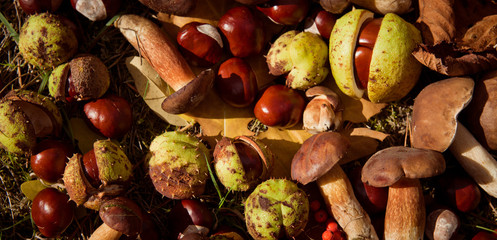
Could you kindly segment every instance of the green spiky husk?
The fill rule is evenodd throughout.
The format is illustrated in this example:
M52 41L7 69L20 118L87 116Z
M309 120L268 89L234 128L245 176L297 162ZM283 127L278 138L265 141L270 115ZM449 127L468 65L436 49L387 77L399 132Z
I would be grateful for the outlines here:
M264 239L279 239L283 237L290 238L295 237L303 231L308 221L309 209L309 203L306 193L293 182L285 179L270 179L258 185L252 193L250 194L245 203L245 215L246 225L249 233L255 240Z
M0 102L0 143L1 147L11 153L29 155L36 142L35 130L30 122L28 116L11 100L5 99Z
M154 139L150 146L150 152L148 156L149 173L152 180L157 191L168 198L177 199L184 199L198 196L204 192L208 174L207 162L210 162L210 154L204 144L194 137L182 132L165 132Z
M126 155L123 151L120 146L107 139L108 140L99 140L95 141L93 145L95 154L96 162L98 169L99 173L99 177L102 183L106 185L117 183L125 183L129 181L132 175L133 166Z

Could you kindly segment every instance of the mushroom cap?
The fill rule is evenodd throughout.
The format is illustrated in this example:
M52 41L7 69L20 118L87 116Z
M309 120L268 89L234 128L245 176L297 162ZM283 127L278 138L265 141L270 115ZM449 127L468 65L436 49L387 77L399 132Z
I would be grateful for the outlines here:
M133 201L125 197L120 196L106 201L102 204L99 211L99 215L103 222L108 226L113 229L126 235L133 235L137 234L141 231L142 221L142 212L140 207Z
M473 135L482 145L491 150L497 150L497 75L497 71L493 71L490 73L485 75L482 80L478 81L475 87L472 101L465 110L464 114L465 116L465 120L464 125L470 130Z
M429 85L422 90L415 99L412 115L412 124L411 143L413 147L418 148L429 149L443 152L452 144L457 128L457 116L461 110L465 108L469 103L473 95L474 81L470 78L455 77L435 82Z
M203 71L195 78L186 85L175 92L169 96L163 101L162 105L162 109L167 112L173 114L179 114L187 112L191 110L199 104L205 97L210 91L213 85L215 76L213 69L207 69Z
M362 168L362 180L363 182L375 187L385 187L393 185L402 178L417 179L422 178L426 178L438 175L445 171L445 160L442 154L439 152L427 149L421 149L399 146L395 146L381 150L371 156Z
M324 132L322 133L316 134L304 141L304 142L293 158L291 166L291 175L292 179L304 184L314 181L326 173L345 156L350 144L349 139L337 132Z

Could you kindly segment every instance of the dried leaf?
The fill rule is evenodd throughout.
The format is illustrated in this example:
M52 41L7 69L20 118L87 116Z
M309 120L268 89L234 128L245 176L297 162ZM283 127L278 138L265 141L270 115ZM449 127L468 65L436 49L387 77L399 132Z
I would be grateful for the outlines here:
M147 104L157 115L170 124L177 126L184 126L193 121L194 120L183 114L180 115L170 114L162 110L161 104L166 97L170 95L173 91L160 77L157 73L145 59L138 57L128 57L126 60L126 65L134 80L135 86L139 93Z
M380 142L387 138L389 135L378 131L372 130L368 128L356 128L349 130L345 130L344 134L348 134L351 145L346 156L340 161L340 164L344 164L350 162L369 156L375 153Z
M23 182L20 187L21 191L26 197L28 199L32 201L39 192L44 189L48 187L39 180L31 180L29 181Z
M447 0L419 0L420 14L417 24L421 31L424 39L424 44L415 50L413 54L422 64L435 71L450 76L457 76L468 75L491 69L497 67L497 54L495 48L497 33L496 27L497 17L493 16L497 14L497 5L493 1Z
M493 51L479 52L475 52L456 49L453 45L444 42L434 46L428 46L423 44L414 50L413 55L417 60L427 67L435 71L448 76L460 76L469 75L495 68L497 67L497 52Z
M97 140L106 139L106 138L96 133L88 127L88 126L83 119L79 118L72 118L69 120L69 124L72 130L73 136L77 141L77 144L79 148L82 153L85 153L93 149L93 143Z

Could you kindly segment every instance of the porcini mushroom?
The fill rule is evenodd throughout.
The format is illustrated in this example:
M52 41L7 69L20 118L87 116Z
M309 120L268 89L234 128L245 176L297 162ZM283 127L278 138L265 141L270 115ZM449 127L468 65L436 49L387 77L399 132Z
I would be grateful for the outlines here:
M424 235L425 221L426 217L424 199L422 189L419 178L426 178L441 174L445 171L445 160L440 152L426 149L420 149L396 146L381 150L371 156L363 167L362 174L362 181L374 187L389 187L387 206L385 214L384 231L384 239L388 240L391 239L399 240L404 239L408 240L417 239L422 239Z
M303 128L312 133L316 133L330 130L335 130L341 126L343 107L339 96L335 92L328 88L323 86L316 86L306 90L306 95L308 98L312 98L304 110L303 117Z
M103 222L103 224L94 231L89 240L117 240L124 234L128 236L140 234L142 224L142 210L135 202L128 198L124 197L117 197L104 202L101 206L99 211L99 215Z
M162 104L163 111L173 114L181 114L189 111L198 105L204 98L212 87L214 79L214 72L211 68L203 71L196 77L186 61L179 51L169 39L165 32L162 31L158 25L143 17L131 14L127 14L119 17L114 24L131 44L150 64L155 69L159 75L175 92L166 98Z
M415 99L412 115L412 124L411 143L413 147L433 150L443 152L448 149L454 156L469 175L471 175L481 188L493 197L497 197L497 162L488 152L457 119L458 113L469 104L473 94L474 82L471 78L462 78L451 78L436 82L429 85L422 90Z
M348 139L339 133L335 132L325 132L316 134L306 140L294 156L291 167L291 178L305 185L316 180L329 211L332 213L337 222L345 231L349 239L359 238L362 239L379 239L368 215L357 200L354 194L352 186L347 176L337 162L345 156L350 144Z

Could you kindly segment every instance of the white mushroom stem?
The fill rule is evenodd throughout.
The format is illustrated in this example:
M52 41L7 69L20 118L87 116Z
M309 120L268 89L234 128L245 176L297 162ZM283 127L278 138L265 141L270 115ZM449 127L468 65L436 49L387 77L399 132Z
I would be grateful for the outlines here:
M122 235L122 233L113 229L106 224L104 223L96 229L93 233L89 239L90 240L119 240Z
M423 239L425 224L425 205L421 185L418 179L411 179L403 178L396 183L389 187L387 206L385 214L384 231L384 240L402 240Z
M497 198L497 161L488 152L472 135L462 124L458 122L456 134L452 143L449 148L450 151L469 175L473 178L478 185L491 196Z
M166 34L162 31L158 25L143 17L131 14L127 14L119 17L114 24L135 49L144 57L157 72L162 79L172 88L176 91L180 89L196 77L184 58Z
M352 186L347 176L340 166L336 165L324 175L317 179L318 186L328 208L330 210L337 222L343 229L349 239L379 239L369 217L356 198L354 194Z

